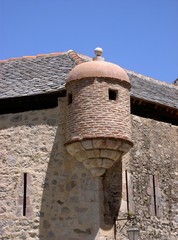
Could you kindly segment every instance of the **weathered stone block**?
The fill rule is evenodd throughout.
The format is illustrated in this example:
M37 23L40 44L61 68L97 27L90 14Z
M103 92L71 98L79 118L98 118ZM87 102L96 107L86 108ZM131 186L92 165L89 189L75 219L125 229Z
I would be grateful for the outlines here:
M82 140L82 144L84 148L88 150L88 149L92 149L93 148L93 144L92 140Z
M100 155L102 158L106 158L110 159L117 160L120 158L121 154L121 152L107 149L101 149L100 154Z
M67 151L73 156L75 156L76 153L80 151L84 150L84 148L81 143L82 142L73 142L67 145L66 146Z
M92 175L96 177L101 176L105 173L105 169L103 168L91 168L90 170Z
M88 158L95 158L100 157L100 150L98 149L94 149L90 150L87 150L86 153Z
M88 156L86 151L80 151L76 153L75 156L77 160L81 162L88 158Z

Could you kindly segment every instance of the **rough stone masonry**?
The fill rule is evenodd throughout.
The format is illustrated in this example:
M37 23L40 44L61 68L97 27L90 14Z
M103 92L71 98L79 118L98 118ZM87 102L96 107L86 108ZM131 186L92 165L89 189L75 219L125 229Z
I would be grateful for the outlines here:
M59 101L59 106L53 109L27 112L22 113L1 115L0 120L1 132L0 130L1 158L1 222L0 227L1 239L37 239L51 239L55 240L64 239L72 240L89 239L115 239L113 225L106 219L102 220L105 213L110 218L117 213L118 218L128 211L124 206L124 183L119 187L115 179L119 179L122 174L117 178L118 171L109 171L104 177L92 178L90 173L83 165L68 154L64 147L65 137L65 99ZM134 212L141 229L142 239L176 240L177 224L177 189L175 188L177 179L177 166L178 130L176 126L132 115L133 136L134 146L130 154L124 156L122 172L124 177L125 169L132 175ZM158 178L160 192L158 198L159 215L155 216L152 204L152 197L150 192L151 184L149 178L154 175ZM25 216L23 216L23 209L24 173L27 173L26 210ZM116 239L127 239L117 227ZM117 203L121 201L121 208L117 209ZM100 224L103 220L107 224ZM102 187L105 181L106 186ZM118 199L113 198L117 195Z

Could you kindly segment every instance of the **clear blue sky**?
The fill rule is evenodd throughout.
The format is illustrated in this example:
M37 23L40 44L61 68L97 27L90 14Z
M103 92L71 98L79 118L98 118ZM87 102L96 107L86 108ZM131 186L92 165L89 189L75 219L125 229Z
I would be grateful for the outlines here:
M94 48L98 46L103 47L105 60L113 62L125 68L154 78L162 81L173 82L178 76L178 0L81 0L0 0L0 59L55 52L73 50L92 57Z

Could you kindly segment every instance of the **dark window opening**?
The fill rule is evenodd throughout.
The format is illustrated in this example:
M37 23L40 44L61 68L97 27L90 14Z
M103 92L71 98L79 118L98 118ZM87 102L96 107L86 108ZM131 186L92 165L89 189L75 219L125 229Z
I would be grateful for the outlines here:
M126 169L125 171L126 185L126 192L127 206L127 212L130 212L129 203L129 195L128 186L129 188L128 183L128 173Z
M58 99L61 98L66 97L66 90L60 90L62 91L51 93L45 94L41 94L29 96L15 97L10 98L0 99L0 114L16 113L21 112L33 110L38 110L45 109L54 108L58 106Z
M138 99L131 97L131 114L132 114L146 118L153 119L158 121L170 123L174 125L178 126L178 119L177 110L175 109L170 108L167 106L156 105L155 103L147 102L142 99Z
M154 206L155 216L157 216L157 207L156 196L157 198L156 193L156 186L155 181L155 177L153 174L153 192Z
M109 100L116 100L117 99L117 95L118 91L116 90L109 89L108 93L109 91Z
M23 216L26 216L26 207L27 201L26 203L27 191L27 173L24 173L24 180L23 178L24 182L23 197Z
M73 101L72 96L72 94L70 94L72 93L68 94L68 105L72 104L72 99Z

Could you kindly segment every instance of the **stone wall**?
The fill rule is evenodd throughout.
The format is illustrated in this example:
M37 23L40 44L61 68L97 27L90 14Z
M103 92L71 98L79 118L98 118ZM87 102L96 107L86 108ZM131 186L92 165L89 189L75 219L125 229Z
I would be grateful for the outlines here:
M102 186L100 178L92 178L90 173L77 161L67 153L64 146L65 138L65 101L59 100L59 107L51 110L31 111L22 113L2 115L0 117L0 124L1 128L0 135L1 180L0 187L1 197L0 218L1 216L0 231L1 239L6 240L12 239L45 240L50 239L57 240L64 239L68 240L93 239L112 239L113 229L100 229L100 223L102 214L102 204L103 200L102 193ZM26 197L24 201L24 193Z
M119 219L127 212L127 200L125 176L127 170L129 184L129 203L130 213L135 214L137 222L141 229L141 237L145 240L176 240L177 200L178 192L176 188L177 175L178 143L178 130L176 126L132 115L133 136L134 146L130 153L124 156L122 163L118 162L102 177L93 178L90 173L83 165L68 154L65 149L65 118L66 100L60 99L58 108L5 115L0 115L0 144L1 148L0 152L1 166L0 200L1 204L0 211L1 222L0 227L0 235L3 240L15 239L44 240L58 240L62 239L71 240L113 240L128 239L125 234L128 225L120 232L121 228L115 222L120 223ZM24 191L26 196L24 200Z
M1 217L1 228L0 232L3 239L38 239L38 237L41 209L41 205L43 193L43 187L45 183L45 178L51 151L54 143L57 129L57 123L63 122L63 117L60 117L56 110L41 111L37 111L13 114L1 115L0 120L1 131L0 132L0 140L1 150L0 154L1 162L1 201L2 207L0 211ZM24 173L27 173L26 210L25 216L23 217Z
M128 197L134 202L130 203L130 213L135 214L137 222L141 229L141 239L146 240L156 239L163 240L177 240L178 220L178 187L177 183L178 177L178 127L167 123L159 122L154 120L142 118L137 116L132 116L133 136L134 145L129 154L126 155L123 160L123 175L125 170L129 171L131 182L131 193ZM122 199L119 217L122 217L127 208L124 204L126 202ZM118 235L118 239L126 239L123 233L123 238L120 237L124 231ZM125 194L124 183L123 185L123 198Z

